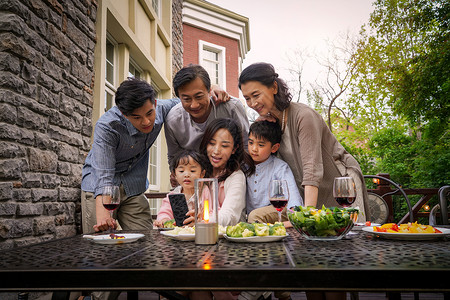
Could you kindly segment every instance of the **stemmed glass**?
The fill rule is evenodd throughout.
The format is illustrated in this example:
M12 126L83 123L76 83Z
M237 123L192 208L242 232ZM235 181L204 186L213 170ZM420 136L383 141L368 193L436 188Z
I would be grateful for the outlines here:
M333 191L333 195L335 199L338 204L344 207L350 207L354 202L356 198L356 187L353 178L349 177L336 177L334 180ZM352 235L356 233L352 231L348 231L347 235ZM353 222L356 222L357 215L351 218L353 219Z
M273 180L270 182L269 189L269 198L270 202L275 208L278 212L279 222L281 222L281 212L287 204L289 199L289 192L288 185L286 180Z
M106 186L102 187L101 195L103 207L108 210L110 214L110 216L113 220L113 213L118 207L120 203L120 196L119 187L117 186L112 185L110 186ZM110 232L114 232L114 227L110 227Z
M354 202L356 198L356 189L354 181L352 177L336 177L334 180L333 191L333 195L335 199L338 204L344 207L350 207Z

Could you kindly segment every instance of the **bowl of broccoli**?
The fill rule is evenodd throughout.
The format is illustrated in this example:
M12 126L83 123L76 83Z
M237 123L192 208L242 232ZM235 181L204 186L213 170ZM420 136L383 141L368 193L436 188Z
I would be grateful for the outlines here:
M287 214L290 221L294 228L305 238L311 240L338 240L343 238L353 227L359 212L359 208L343 208L333 207L327 208L322 206L321 210L311 206L305 207L297 206L292 209L289 209Z

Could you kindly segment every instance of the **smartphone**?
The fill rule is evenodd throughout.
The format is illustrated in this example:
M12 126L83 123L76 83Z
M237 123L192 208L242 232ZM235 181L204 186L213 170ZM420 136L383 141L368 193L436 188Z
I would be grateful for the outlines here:
M185 196L185 195L181 193L179 194L170 194L169 196L169 200L171 205L175 220L176 226L183 226L183 221L189 217L185 214L188 212L188 208Z

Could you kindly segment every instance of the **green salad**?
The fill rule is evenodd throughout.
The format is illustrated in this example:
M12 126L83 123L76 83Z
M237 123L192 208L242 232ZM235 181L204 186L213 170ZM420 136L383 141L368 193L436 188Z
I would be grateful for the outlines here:
M286 230L283 223L278 222L274 224L252 223L241 222L236 225L232 226L227 226L226 231L227 236L232 237L242 237L263 236L282 236L286 235Z
M288 216L290 221L295 228L302 231L305 235L322 237L331 236L336 236L341 234L346 230L350 229L356 217L359 212L359 208L343 208L333 207L327 208L322 206L321 210L311 206L306 207L296 206L293 211L288 211Z

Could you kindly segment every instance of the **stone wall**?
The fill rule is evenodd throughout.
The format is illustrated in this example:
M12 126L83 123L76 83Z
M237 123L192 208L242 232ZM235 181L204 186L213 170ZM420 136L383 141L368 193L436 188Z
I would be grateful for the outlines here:
M71 236L80 231L80 189L82 164L89 149L92 128L92 95L94 68L94 48L96 40L95 25L97 6L96 0L0 0L0 250L56 238Z
M173 75L180 70L183 66L183 29L182 18L183 0L173 0L172 7L172 52L173 56L172 63L172 70Z

